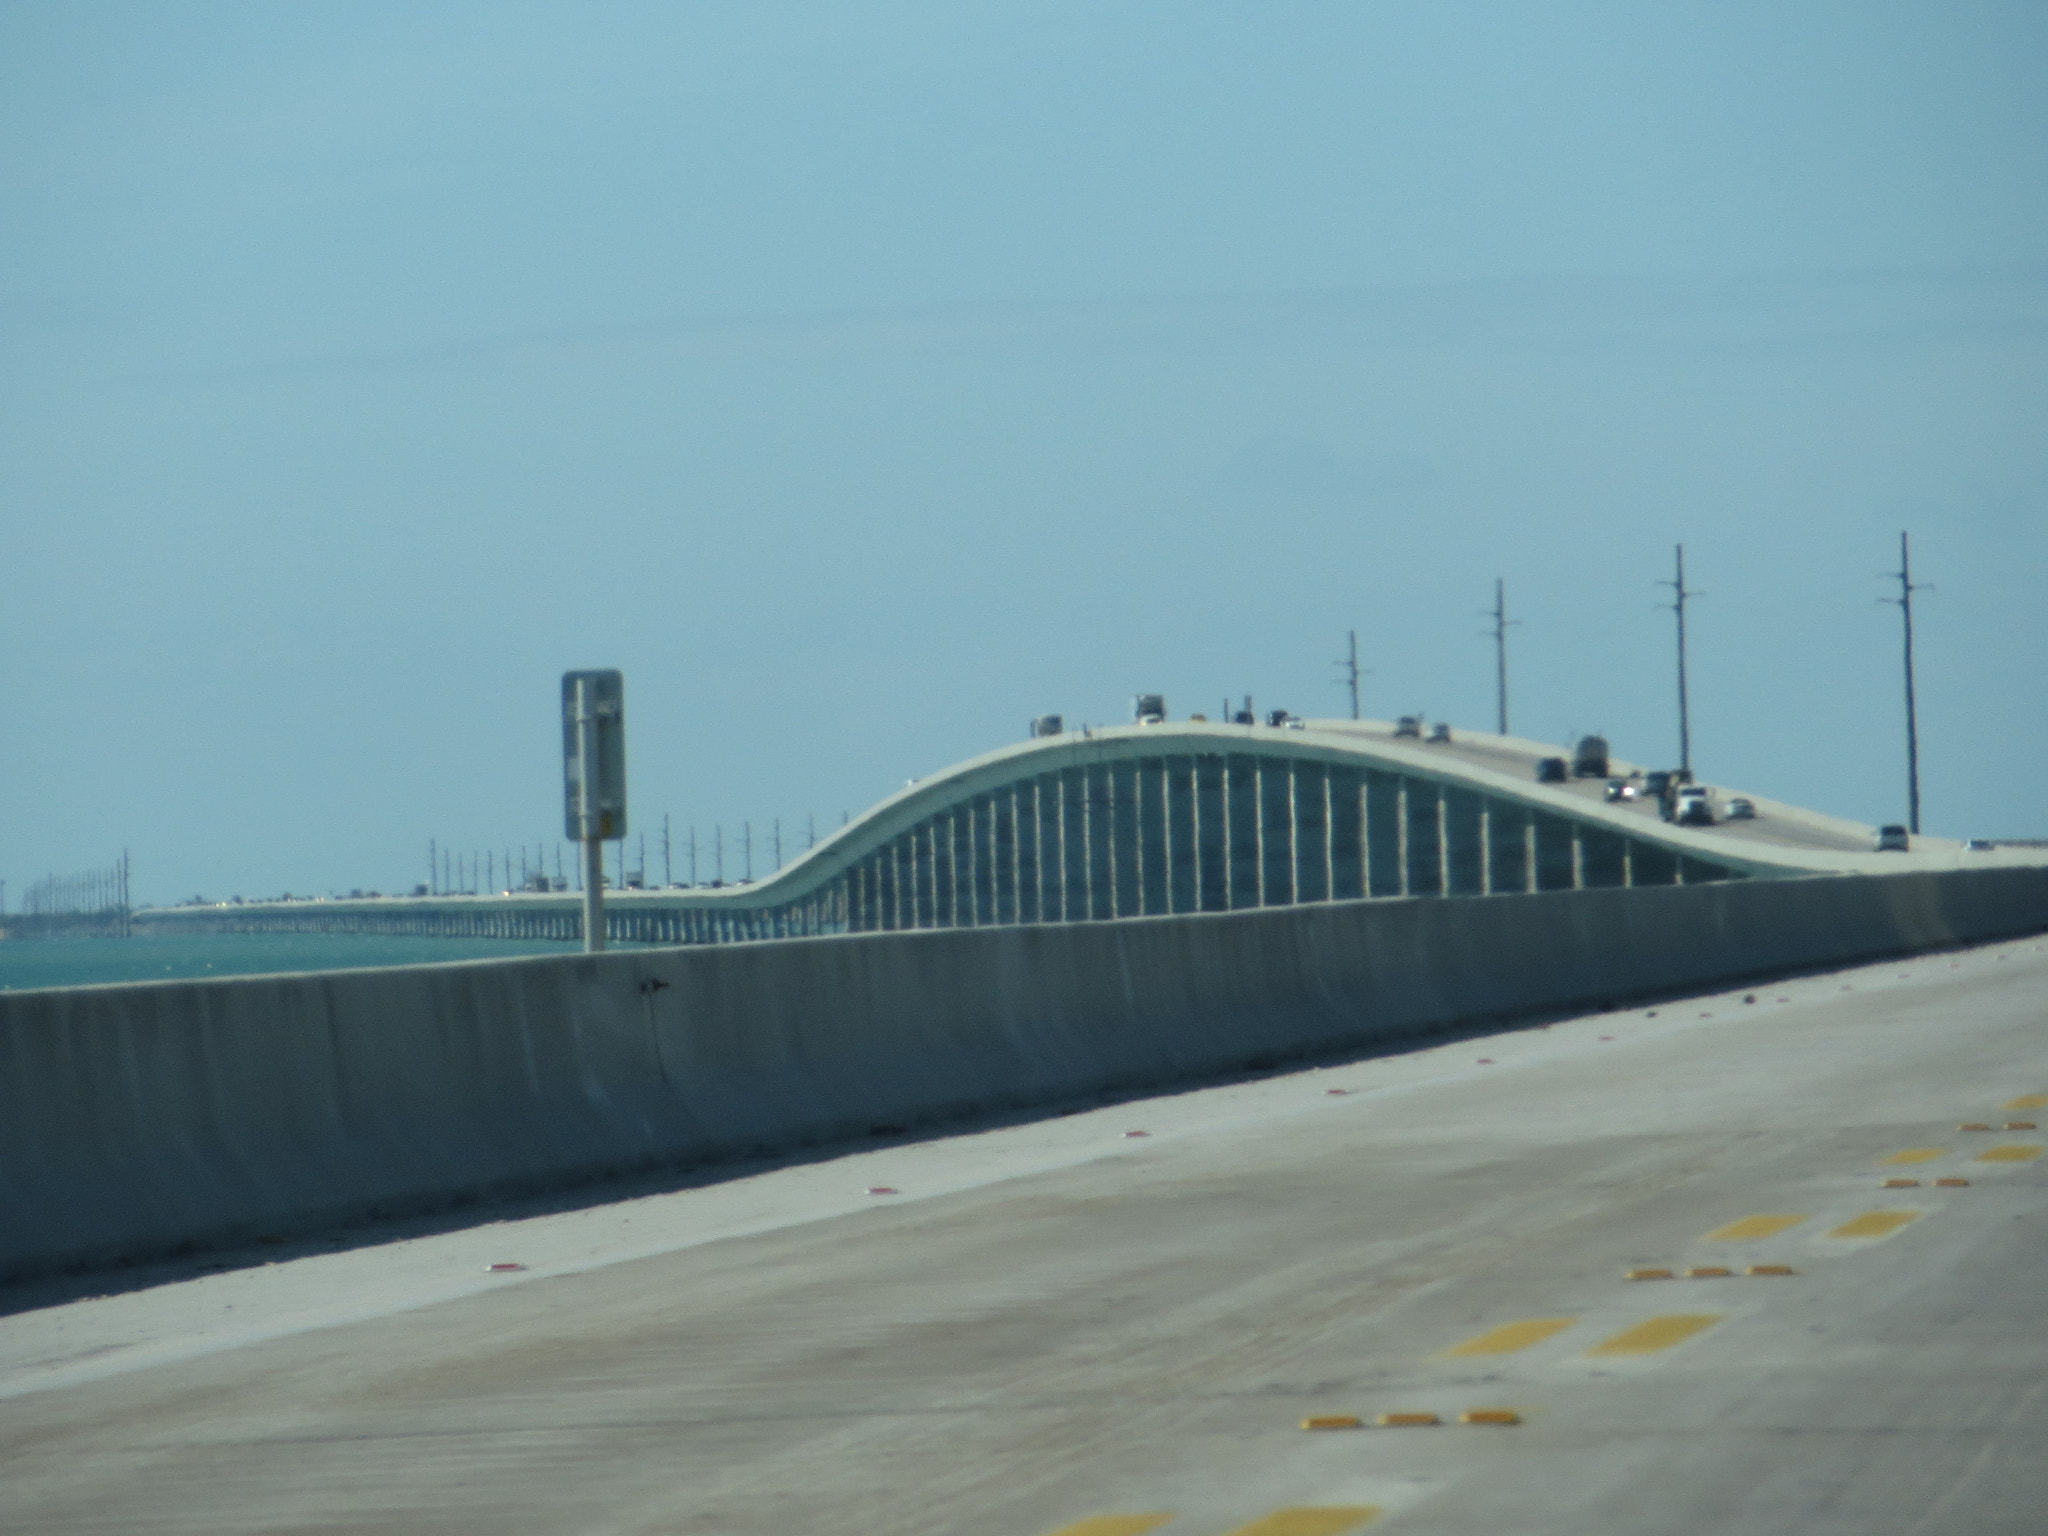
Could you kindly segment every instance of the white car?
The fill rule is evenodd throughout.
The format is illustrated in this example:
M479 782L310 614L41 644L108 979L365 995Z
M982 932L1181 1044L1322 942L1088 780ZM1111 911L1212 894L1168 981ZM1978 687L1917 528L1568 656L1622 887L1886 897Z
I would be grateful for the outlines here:
M1673 818L1680 825L1713 825L1716 819L1708 790L1702 786L1685 786L1679 792Z

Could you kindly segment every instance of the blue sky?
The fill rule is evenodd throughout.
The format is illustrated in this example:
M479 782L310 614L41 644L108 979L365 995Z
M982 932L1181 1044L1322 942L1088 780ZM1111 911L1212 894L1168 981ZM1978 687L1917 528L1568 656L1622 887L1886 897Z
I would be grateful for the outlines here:
M1596 728L1641 761L1676 757L1669 622L1655 585L1683 540L1694 587L1694 758L1708 779L1875 821L1904 815L1896 612L1879 604L1901 527L1915 534L1928 829L1959 835L2048 835L2040 677L2048 652L2048 10L2034 3L1286 4L0 4L0 704L8 715L0 867L11 888L133 848L146 898L400 886L423 877L426 841L503 849L559 836L554 690L566 667L626 669L635 827L835 823L903 782L1017 737L1033 713L1119 719L1133 690L1163 690L1177 715L1245 692L1305 714L1340 708L1331 661L1358 629L1368 712L1491 722L1492 660L1479 612L1508 580L1516 731L1548 739Z

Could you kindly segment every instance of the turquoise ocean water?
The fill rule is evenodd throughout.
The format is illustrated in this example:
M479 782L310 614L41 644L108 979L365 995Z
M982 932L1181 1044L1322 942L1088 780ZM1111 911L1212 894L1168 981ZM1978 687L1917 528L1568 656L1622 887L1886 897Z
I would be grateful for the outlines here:
M276 934L129 938L66 938L0 941L0 991L188 978L399 965L577 952L578 942L381 936Z

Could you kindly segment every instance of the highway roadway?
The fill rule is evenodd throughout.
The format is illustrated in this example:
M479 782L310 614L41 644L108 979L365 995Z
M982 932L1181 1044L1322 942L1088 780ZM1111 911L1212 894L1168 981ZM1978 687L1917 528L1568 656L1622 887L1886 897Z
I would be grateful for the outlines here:
M1715 822L1711 834L1716 839L1777 849L1827 853L1870 853L1874 828L1723 785L1709 786L1719 804L1734 796L1747 796L1758 811L1755 820ZM1484 733L1460 732L1448 744L1422 743L1416 749L1526 782L1535 780L1538 762L1547 757L1571 758L1571 748ZM1647 797L1624 802L1605 802L1606 778L1573 779L1549 789L1644 821L1647 833L1662 820L1657 802ZM1384 722L1310 721L1312 730L1390 742L1396 739ZM1913 844L1923 854L1941 852L1951 859L1962 850L1954 840L1920 836ZM1609 759L1615 777L1648 772L1647 766L1617 758Z
M802 1533L806 1536L1275 1536L1652 1533L2029 1533L2048 1527L2048 1068L2048 942L2029 940L1701 996L923 1140L897 1137L670 1189L475 1212L472 1224L395 1226L177 1267L0 1292L0 1531L46 1533Z

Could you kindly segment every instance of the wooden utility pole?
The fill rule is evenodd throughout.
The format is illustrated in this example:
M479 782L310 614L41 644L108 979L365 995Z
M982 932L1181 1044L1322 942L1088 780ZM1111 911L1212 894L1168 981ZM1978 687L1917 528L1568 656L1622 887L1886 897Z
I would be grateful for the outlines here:
M1917 761L1917 730L1913 644L1912 593L1924 589L1911 581L1908 533L1902 531L1900 537L1901 562L1899 570L1893 574L1900 584L1900 598L1886 600L1901 608L1903 627L1903 661L1908 774L1909 832L1916 837L1921 832L1920 795Z
M1685 585L1683 547L1680 543L1676 548L1675 579L1658 584L1673 586L1675 597L1671 608L1676 617L1677 681L1680 745L1680 769L1688 782L1691 777L1691 771L1687 685L1687 647L1685 613L1687 600L1702 594L1689 590Z
M1356 630L1347 631L1348 643L1347 657L1334 664L1345 669L1344 683L1348 687L1350 706L1350 718L1355 721L1360 719L1360 697L1359 686L1361 674L1358 661Z
M1497 732L1504 737L1509 733L1508 680L1506 634L1507 628L1521 621L1507 618L1504 595L1504 579L1496 577L1496 602L1489 615L1495 621L1492 633L1496 648Z

